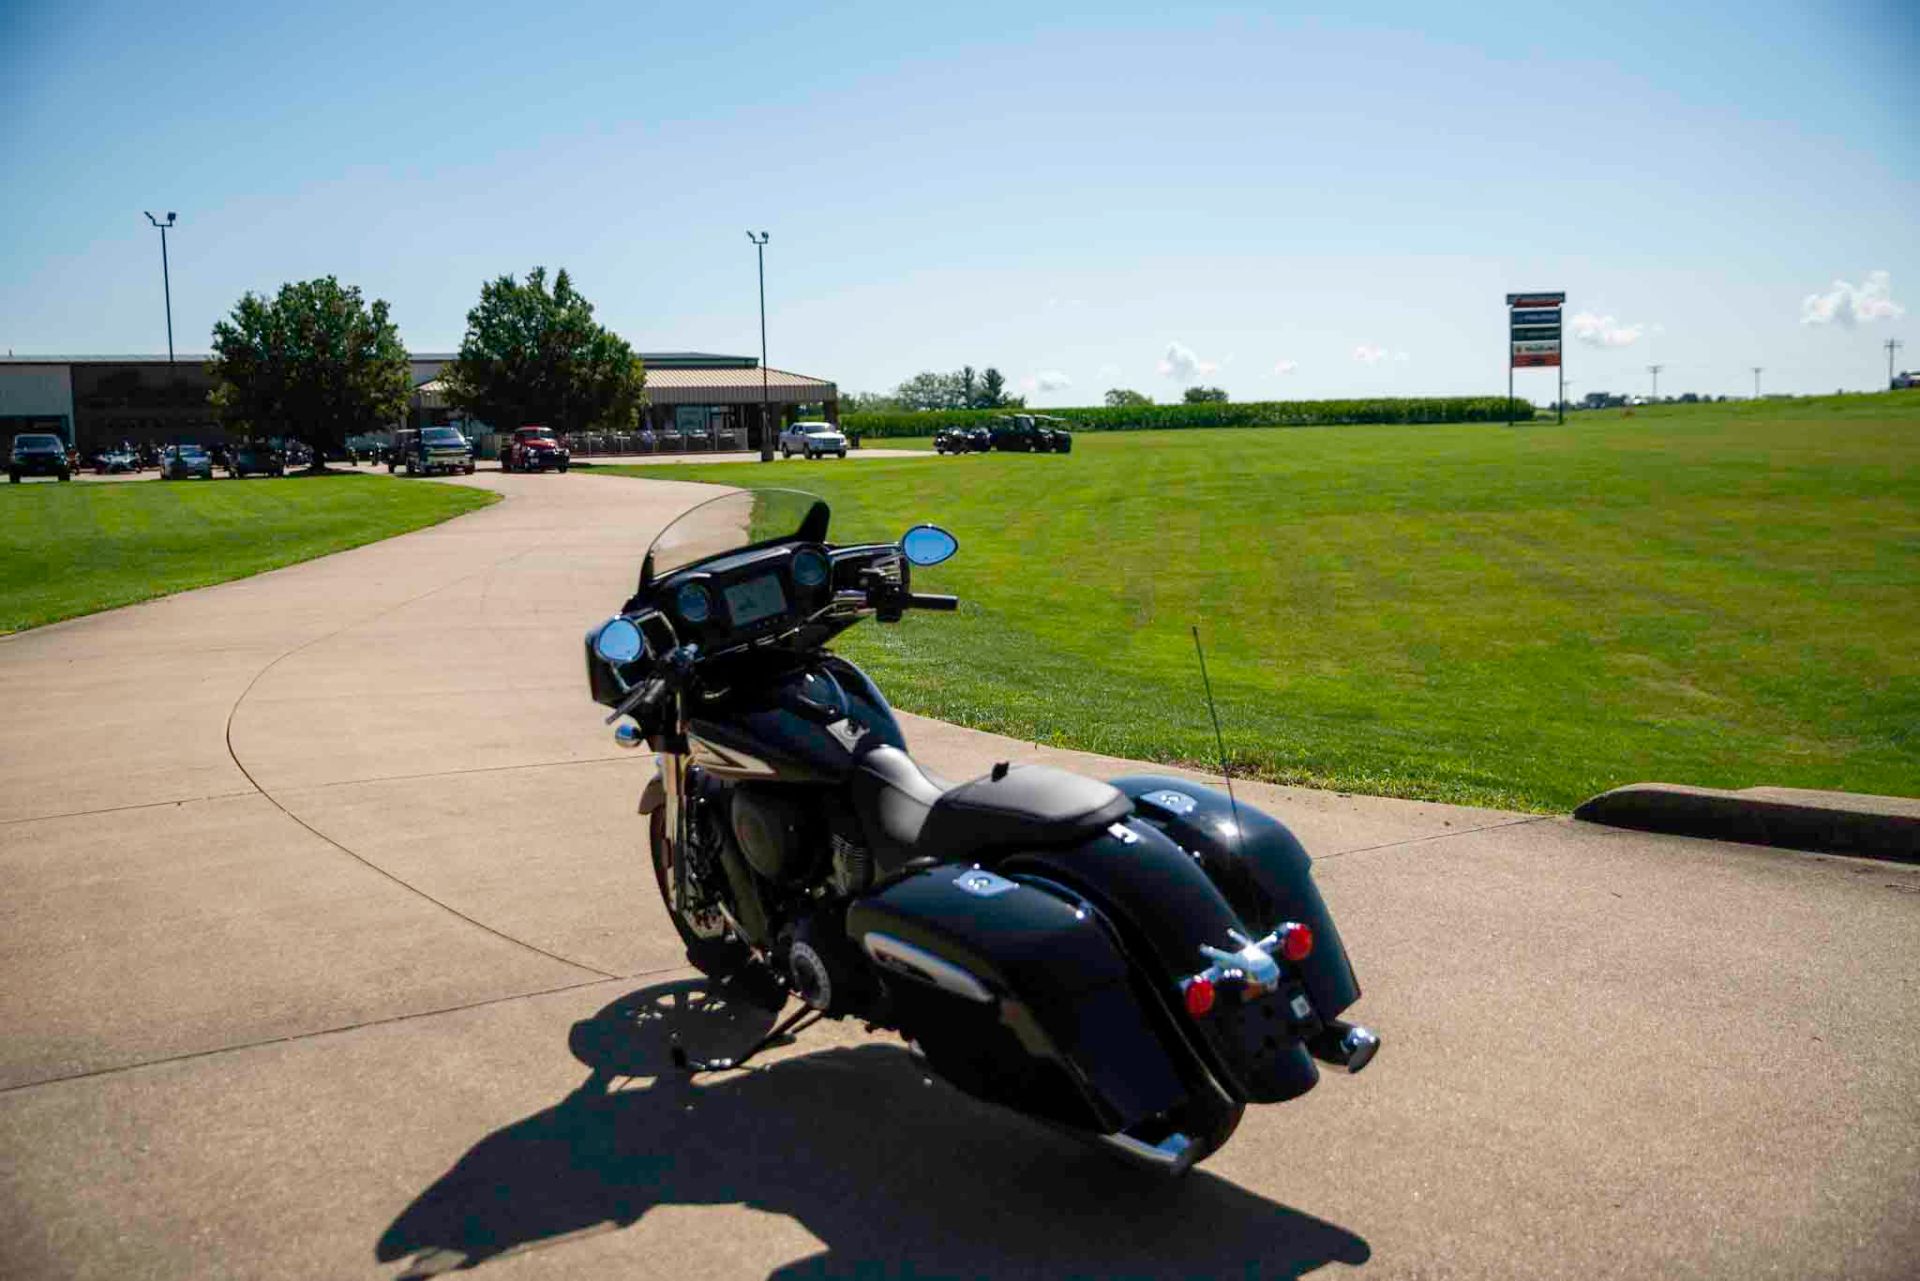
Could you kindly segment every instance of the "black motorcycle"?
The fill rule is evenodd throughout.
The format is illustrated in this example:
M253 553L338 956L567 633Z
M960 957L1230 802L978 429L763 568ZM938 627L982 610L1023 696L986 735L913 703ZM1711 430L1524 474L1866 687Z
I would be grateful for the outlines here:
M817 1017L850 1017L901 1033L927 1067L964 1091L1090 1138L1143 1163L1178 1174L1227 1142L1248 1104L1291 1100L1318 1083L1317 1059L1357 1073L1376 1053L1378 1037L1339 1018L1360 990L1301 846L1279 821L1186 779L1146 775L1101 782L1045 766L1006 766L956 787L918 766L882 693L857 667L824 647L860 619L896 622L909 610L955 610L957 598L913 592L912 567L940 564L958 549L946 530L918 524L896 542L830 544L826 502L782 490L733 492L685 512L647 550L634 597L585 638L589 684L624 746L651 746L659 768L641 796L656 882L692 963L713 977L791 992L803 1007L747 1056L706 1062L678 1053L688 1070L727 1069Z

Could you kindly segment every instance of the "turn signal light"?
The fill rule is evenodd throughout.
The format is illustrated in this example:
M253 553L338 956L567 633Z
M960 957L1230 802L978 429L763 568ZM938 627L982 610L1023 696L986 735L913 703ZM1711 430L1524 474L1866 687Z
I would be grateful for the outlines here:
M1188 983L1184 992L1185 1006L1189 1014L1195 1017L1205 1016L1213 1007L1216 997L1216 989L1212 980L1204 977L1198 977Z
M1312 952L1314 940L1311 929L1306 925L1299 923L1286 923L1279 931L1279 951L1287 962L1297 963L1307 958Z

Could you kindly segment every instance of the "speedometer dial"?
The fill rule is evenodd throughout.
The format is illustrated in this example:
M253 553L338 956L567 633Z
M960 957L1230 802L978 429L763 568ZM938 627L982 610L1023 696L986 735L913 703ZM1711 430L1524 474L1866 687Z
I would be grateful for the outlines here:
M825 556L816 550L804 549L794 555L791 565L794 582L799 586L806 588L818 587L827 581L829 567Z
M686 622L697 624L705 622L711 614L712 599L707 589L699 583L688 583L678 590L675 600L675 609Z

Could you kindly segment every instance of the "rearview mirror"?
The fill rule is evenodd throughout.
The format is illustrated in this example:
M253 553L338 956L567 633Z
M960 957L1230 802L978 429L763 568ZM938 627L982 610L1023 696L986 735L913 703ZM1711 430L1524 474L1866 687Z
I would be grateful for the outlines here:
M594 640L594 648L597 655L610 664L621 665L632 662L645 651L645 643L637 624L625 617L616 617L603 625Z
M907 560L917 566L931 566L941 563L955 554L958 548L957 538L938 526L923 524L910 528L900 541L900 547Z

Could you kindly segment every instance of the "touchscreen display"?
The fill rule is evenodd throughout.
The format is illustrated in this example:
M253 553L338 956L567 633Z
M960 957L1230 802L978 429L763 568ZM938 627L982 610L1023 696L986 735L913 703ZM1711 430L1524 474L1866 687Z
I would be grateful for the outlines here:
M786 604L777 575L769 574L727 587L724 593L730 617L735 627L745 626L785 612Z

